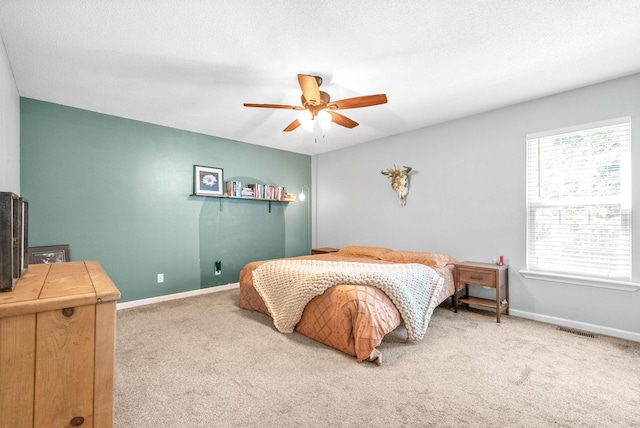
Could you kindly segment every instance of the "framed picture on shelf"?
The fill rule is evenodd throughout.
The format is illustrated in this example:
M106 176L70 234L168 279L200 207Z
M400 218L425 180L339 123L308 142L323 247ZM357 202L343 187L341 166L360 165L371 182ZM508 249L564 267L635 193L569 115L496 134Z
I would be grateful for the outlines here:
M35 247L30 247L28 252L29 254L29 264L44 264L68 262L70 261L69 247L68 243L63 245Z
M222 168L194 165L194 194L202 196L224 196L224 185L223 170Z

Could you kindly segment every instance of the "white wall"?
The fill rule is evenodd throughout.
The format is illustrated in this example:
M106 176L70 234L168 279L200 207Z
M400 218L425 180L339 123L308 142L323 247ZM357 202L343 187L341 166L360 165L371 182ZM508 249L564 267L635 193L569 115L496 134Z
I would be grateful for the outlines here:
M20 113L19 95L16 86L3 41L0 36L0 191L9 191L20 194L20 121L19 117Z
M625 116L632 117L632 151L634 200L633 211L634 282L640 282L640 187L640 74L626 77L438 125L317 156L316 163L316 199L314 246L375 245L397 249L446 252L459 260L487 261L504 254L510 263L510 297L512 314L633 339L640 340L640 293L526 279L517 272L526 268L525 251L526 216L525 180L526 170L525 136L530 133ZM387 178L379 172L394 165L414 167L406 206L400 206Z

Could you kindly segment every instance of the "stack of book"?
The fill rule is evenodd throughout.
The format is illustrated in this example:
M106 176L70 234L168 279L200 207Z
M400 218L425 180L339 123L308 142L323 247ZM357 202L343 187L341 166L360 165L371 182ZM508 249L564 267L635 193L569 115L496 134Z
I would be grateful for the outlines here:
M249 184L244 187L240 181L226 181L226 196L233 197L275 200L288 201L295 201L295 197L293 195L286 193L286 188L282 186L274 186L263 184Z
M227 181L226 184L226 195L232 197L241 197L242 193L242 183L239 181Z

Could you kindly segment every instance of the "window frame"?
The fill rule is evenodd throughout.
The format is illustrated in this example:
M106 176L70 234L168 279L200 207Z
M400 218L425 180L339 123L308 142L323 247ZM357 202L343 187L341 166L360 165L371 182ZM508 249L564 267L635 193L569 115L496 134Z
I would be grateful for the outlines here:
M539 201L530 201L530 180L532 173L530 169L530 146L533 140L579 132L587 132L604 127L626 124L628 128L628 161L631 162L631 118L627 116L596 122L582 124L564 128L545 131L526 135L526 163L525 167L526 191L526 218L525 255L527 268L519 271L524 277L529 279L544 280L590 286L609 288L628 291L635 291L640 289L640 283L632 282L632 270L633 265L632 246L632 225L629 223L629 277L623 276L618 277L594 274L583 275L575 272L561 272L548 269L530 266L530 256L531 220L532 208L536 205L541 206L550 203L550 199ZM631 223L631 176L620 178L628 181L622 185L629 186L628 190L616 199L621 206L625 206L625 202L628 198L629 221ZM567 205L566 201L559 200L551 202L551 205L558 206ZM596 200L599 198L593 197L586 200ZM604 205L602 199L597 205ZM534 174L539 174L540 168ZM575 200L571 202L576 206ZM587 207L590 204L582 204Z

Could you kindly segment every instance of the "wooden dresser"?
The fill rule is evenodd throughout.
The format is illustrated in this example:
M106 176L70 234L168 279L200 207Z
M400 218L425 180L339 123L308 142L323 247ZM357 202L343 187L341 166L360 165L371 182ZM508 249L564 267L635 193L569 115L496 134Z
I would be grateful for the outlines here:
M120 297L120 293L97 261L30 265L27 272L17 283L13 291L0 294L0 427L112 427L116 302Z

